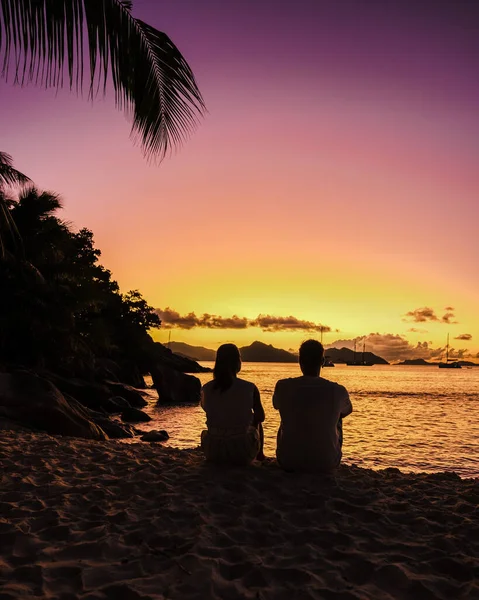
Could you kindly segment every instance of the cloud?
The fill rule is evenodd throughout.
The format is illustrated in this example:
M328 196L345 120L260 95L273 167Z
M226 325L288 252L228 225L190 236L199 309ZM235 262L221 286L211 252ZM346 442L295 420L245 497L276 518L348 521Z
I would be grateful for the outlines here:
M190 329L198 327L213 329L244 329L248 327L248 320L234 315L228 318L224 318L219 316L206 313L201 316L197 316L193 311L183 316L176 311L169 308L163 309L155 309L162 322L162 328L167 329L175 328L186 329Z
M408 332L419 333L428 333L428 330L423 329L419 328L415 328L413 327L407 330Z
M454 313L450 312L446 312L441 318L441 320L443 323L452 324L457 324L457 321L453 321L452 319L456 317L455 316Z
M467 334L461 334L455 337L454 339L459 340L463 340L468 341L472 339L472 336L473 335L465 333Z
M354 350L354 344L356 341L357 351L361 351L364 341L366 351L371 352L386 359L391 362L420 358L432 361L439 361L445 354L445 347L434 347L431 342L425 341L412 344L405 338L401 335L389 333L381 334L376 332L360 337L349 339L340 339L326 346L339 348L346 347ZM467 349L456 349L449 347L449 357L458 359L468 357Z
M184 329L202 328L215 329L245 329L251 327L256 327L261 329L266 332L290 331L329 332L333 330L330 326L299 319L293 316L289 316L285 317L259 314L255 319L250 319L234 315L231 317L223 317L206 313L198 317L194 311L182 316L170 307L163 309L155 309L162 322L162 328L167 329L177 328Z
M403 321L419 323L428 322L441 322L447 324L455 324L458 322L453 320L456 315L452 312L454 308L449 306L445 308L446 312L443 316L439 318L433 309L429 307L424 307L415 309L406 313Z
M422 322L433 321L437 321L439 320L433 309L428 307L421 308L415 309L406 313L406 320L411 320L417 323Z
M309 321L301 320L293 316L283 317L279 317L268 315L260 315L255 319L250 321L250 326L254 327L258 327L267 332L286 331L297 331L328 332L332 331L331 327Z

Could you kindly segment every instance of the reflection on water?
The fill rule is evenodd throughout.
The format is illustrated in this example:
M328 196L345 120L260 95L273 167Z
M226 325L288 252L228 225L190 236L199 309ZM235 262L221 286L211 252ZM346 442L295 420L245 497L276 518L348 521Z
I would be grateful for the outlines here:
M377 365L372 367L339 367L324 369L323 375L346 386L350 393L355 412L344 421L344 463L372 468L397 467L406 471L433 471L454 470L463 477L479 477L479 368L446 371L431 367L398 367ZM150 423L141 425L141 429L166 429L170 435L169 445L183 448L198 446L200 433L205 426L205 414L199 406L179 407L156 407L156 392L151 390L152 401L147 410L154 420ZM258 385L266 414L265 428L265 454L274 457L276 433L279 425L279 416L272 406L272 395L277 379L299 375L296 364L245 363L240 376ZM211 373L198 375L203 383L211 379Z

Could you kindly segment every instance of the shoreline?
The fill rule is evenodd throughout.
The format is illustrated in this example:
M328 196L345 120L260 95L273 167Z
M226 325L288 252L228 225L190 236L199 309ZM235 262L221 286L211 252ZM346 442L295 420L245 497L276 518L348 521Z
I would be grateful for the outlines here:
M479 479L462 479L455 474L404 474L394 469L378 471L343 465L333 477L283 473L273 460L245 468L225 469L206 464L199 450L180 450L153 444L124 444L118 441L94 441L37 434L2 431L0 439L0 586L4 599L35 595L53 599L138 599L249 598L253 599L332 598L351 600L366 598L479 598Z

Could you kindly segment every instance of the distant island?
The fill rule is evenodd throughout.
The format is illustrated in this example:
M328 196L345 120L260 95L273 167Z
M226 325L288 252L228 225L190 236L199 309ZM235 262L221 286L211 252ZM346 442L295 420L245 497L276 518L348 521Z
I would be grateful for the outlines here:
M240 348L241 355L244 362L263 362L294 363L298 363L298 355L255 340L251 345ZM215 361L216 351L211 349L200 346L194 346L181 342L170 342L169 346L173 353L198 361ZM329 348L325 349L325 355L334 363L342 363L353 362L355 358L359 361L363 359L362 353L357 352L355 357L353 350L344 347L340 349L334 348ZM364 361L373 364L390 364L386 360L370 352L364 352Z
M408 359L401 362L395 364L398 366L408 365L417 366L433 366L437 367L439 363L435 362L429 362L423 359ZM462 366L475 366L475 367L479 366L478 364L470 361L461 360L456 362Z
M390 364L386 360L370 352L355 352L348 348L344 347L340 349L332 347L324 349L326 356L330 358L333 363L341 364L365 361L363 363L368 363L373 365L377 364L381 364L385 365Z
M396 363L395 364L399 366L407 365L418 366L437 366L438 363L432 363L427 361L423 359L407 359L403 361Z
M175 342L173 341L168 344L168 346L173 353L197 361L215 361L216 351L205 347L199 346L195 346L182 342Z
M276 348L271 345L265 344L256 340L249 346L241 347L240 349L242 360L245 362L266 362L289 363L298 363L298 356L285 350Z
M298 363L298 356L289 352L255 340L251 345L240 348L241 355L244 362L269 362L292 363ZM170 342L169 347L173 353L198 361L214 361L216 356L216 351L211 349L200 346L194 346L181 342Z

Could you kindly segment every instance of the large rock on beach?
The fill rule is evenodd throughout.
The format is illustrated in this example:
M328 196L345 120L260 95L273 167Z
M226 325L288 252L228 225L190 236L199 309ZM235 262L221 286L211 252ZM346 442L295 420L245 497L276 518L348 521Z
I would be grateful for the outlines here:
M112 439L121 439L132 438L138 435L137 429L131 425L112 420L107 417L95 417L94 422Z
M108 439L103 430L74 406L69 403L58 389L50 381L25 371L18 371L11 373L0 373L0 417L15 422L22 426L42 431L54 435L61 435L98 440Z
M65 397L68 403L87 419L92 421L102 429L110 439L122 439L135 437L141 433L134 426L110 419L108 416L103 413L87 408L83 406L73 398L66 396Z
M169 439L169 435L166 430L151 430L153 431L146 432L142 434L140 440L147 442L161 442L165 441Z
M130 422L147 422L152 420L150 416L144 412L138 409L134 408L126 408L122 413L121 417L123 421Z
M120 397L127 401L129 405L135 408L142 408L146 406L147 402L144 397L142 393L135 388L125 384L116 382L109 381L105 381L105 385L108 387L111 396Z
M161 365L157 365L150 371L153 381L153 386L157 389L160 404L199 404L201 396L201 382L197 377L180 372Z
M108 381L103 383L99 383L72 378L67 378L61 377L55 374L48 374L47 378L54 383L57 388L63 393L73 397L84 406L90 409L97 410L102 410L109 414L120 412L115 404L111 402L112 398L119 396L127 401L129 406L138 408L142 408L148 404L140 392L134 388L125 384Z
M131 405L127 400L120 396L115 396L110 399L110 400L116 407L122 409L129 408L132 406Z
M96 410L102 409L106 412L111 412L107 409L111 408L109 401L112 396L116 395L111 392L109 386L93 382L89 382L79 379L61 377L55 374L49 374L48 377L62 393L74 398L84 406L91 409Z

